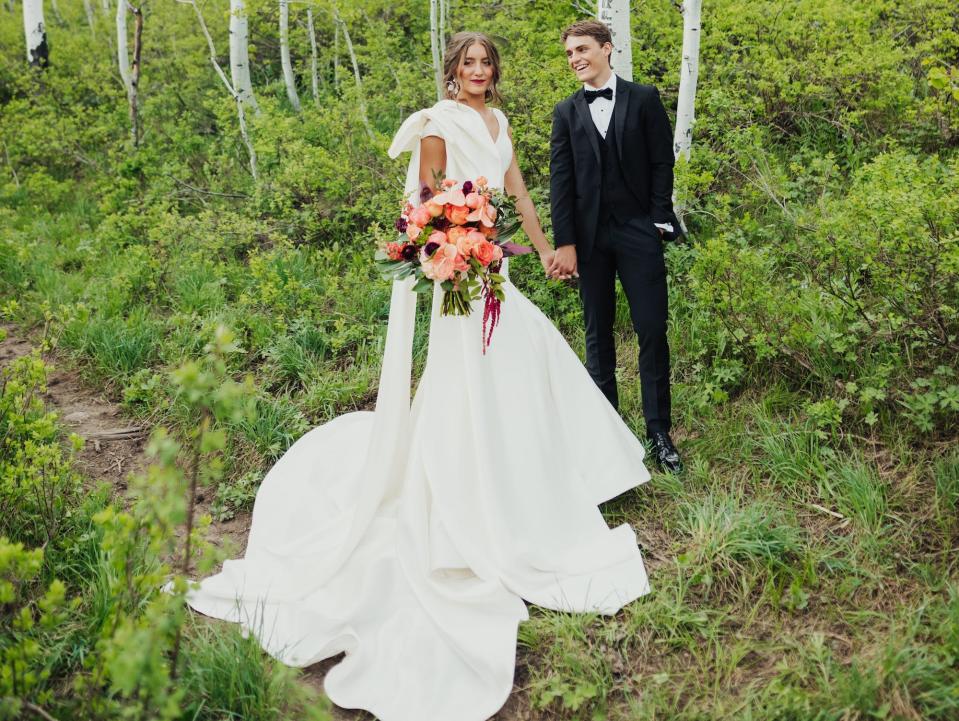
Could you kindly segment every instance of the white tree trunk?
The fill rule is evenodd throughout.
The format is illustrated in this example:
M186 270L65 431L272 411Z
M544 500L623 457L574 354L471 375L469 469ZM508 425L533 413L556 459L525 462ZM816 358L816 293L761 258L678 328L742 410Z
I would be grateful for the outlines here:
M251 81L248 45L248 23L244 0L230 0L230 20L229 24L230 40L230 60L232 85L236 90L239 101L254 111L258 115L260 111L254 95Z
M295 78L292 67L289 48L289 0L279 0L280 13L279 21L280 46L282 70L288 98L295 111L300 113L301 107L295 84Z
M336 17L334 21L335 30L334 41L333 64L334 87L338 93L340 89L340 77L339 54L340 22Z
M44 67L48 64L49 56L45 26L42 0L23 0L23 17L27 60L30 65Z
M613 71L619 76L631 81L633 79L632 70L631 34L630 19L630 0L598 0L598 19L609 27L612 35L613 49L611 57Z
M254 180L258 180L257 158L254 147L249 136L246 124L244 105L239 99L238 93L227 78L217 59L216 49L206 24L196 0L177 0L193 7L203 34L207 41L211 62L217 74L236 103L240 133L248 152L251 171Z
M130 74L127 41L127 26L126 22L127 14L126 0L118 0L115 16L116 31L117 37L117 56L119 72L129 99L132 94L132 83Z
M315 103L319 104L319 86L318 63L318 56L316 38L312 12L312 8L308 6L307 13L307 27L309 36L311 51L311 78L312 90Z
M140 47L143 18L141 11L129 5L127 0L118 0L116 14L117 48L117 56L119 72L127 94L131 127L131 137L134 147L139 145L138 89L140 70ZM134 13L136 22L134 58L135 71L131 72L128 53L127 24L127 17L128 12Z
M446 43L446 31L448 23L448 0L439 0L439 40L441 59L444 54Z
M93 8L90 0L83 0L84 8L88 24L90 28L91 33L95 38L95 21Z
M109 15L111 9L111 5L110 0L101 0L101 8L104 15Z
M438 6L439 0L430 0L430 34L432 58L437 97L437 101L442 100L444 96L443 87L443 71L440 46L440 28Z
M682 155L687 161L690 157L692 132L695 121L695 99L698 77L701 8L702 0L685 0L680 8L684 21L684 27L681 70L674 140L674 154L677 159Z
M342 28L344 38L351 61L357 90L358 100L360 113L370 139L374 141L375 137L372 128L369 122L365 100L362 85L362 81L357 60L348 29L345 23L337 17L336 20Z

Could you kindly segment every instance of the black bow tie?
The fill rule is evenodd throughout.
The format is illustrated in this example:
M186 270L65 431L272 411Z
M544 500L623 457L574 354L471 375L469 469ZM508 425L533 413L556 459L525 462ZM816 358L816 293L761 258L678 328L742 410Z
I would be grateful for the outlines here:
M602 97L608 100L613 100L613 92L612 88L608 87L597 91L592 91L584 89L585 99L588 104L592 104L595 99Z

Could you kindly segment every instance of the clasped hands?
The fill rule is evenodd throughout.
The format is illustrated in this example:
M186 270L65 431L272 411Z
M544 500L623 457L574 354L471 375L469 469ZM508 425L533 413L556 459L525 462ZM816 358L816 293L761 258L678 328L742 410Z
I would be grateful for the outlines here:
M540 255L540 260L548 278L559 280L566 280L579 277L577 265L577 255L575 245L564 245L555 250L551 250ZM660 237L664 235L663 229L657 227Z
M579 277L577 269L577 257L575 245L564 245L553 251L541 254L540 259L548 278L559 280L565 280Z

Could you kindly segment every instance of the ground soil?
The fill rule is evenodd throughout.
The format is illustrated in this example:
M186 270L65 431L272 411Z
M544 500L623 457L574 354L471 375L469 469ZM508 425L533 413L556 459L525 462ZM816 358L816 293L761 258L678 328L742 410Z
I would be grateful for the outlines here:
M81 373L64 357L48 352L42 357L53 369L48 378L48 388L42 397L47 407L57 412L66 431L80 435L86 442L76 459L78 469L93 483L105 481L111 484L119 500L124 500L130 476L144 471L149 463L145 451L150 429L125 415L121 406L109 398L104 391L84 382ZM245 512L228 521L212 523L207 536L215 546L228 544L240 554L244 551L252 514ZM0 368L5 367L16 359L33 352L38 345L13 325L0 325L8 335L0 343ZM492 720L497 721L528 721L533 718L522 689L517 688L504 707ZM341 655L304 669L302 682L319 691L327 671L340 661ZM375 718L366 712L333 708L334 721L368 721ZM208 513L213 494L200 492L197 513ZM522 663L521 659L516 678L521 678Z

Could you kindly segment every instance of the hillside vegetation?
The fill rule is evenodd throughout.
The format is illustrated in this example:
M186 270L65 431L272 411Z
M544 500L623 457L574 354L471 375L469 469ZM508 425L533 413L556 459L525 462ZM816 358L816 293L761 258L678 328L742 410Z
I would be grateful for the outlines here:
M952 0L717 0L705 3L692 160L677 167L677 197L686 209L690 241L667 249L676 436L688 464L685 476L663 476L603 507L608 521L634 525L649 563L653 593L612 618L533 611L521 630L515 707L535 719L838 721L959 718L959 119L959 18ZM126 95L117 70L114 18L95 3L93 29L80 3L60 0L58 14L46 7L51 65L41 71L26 64L19 4L0 7L0 309L5 320L53 350L157 433L151 443L155 464L125 501L77 474L59 421L38 400L47 369L38 355L4 368L0 388L0 719L44 711L59 719L297 719L326 716L325 704L230 625L208 625L186 613L180 592L158 594L162 579L182 566L192 475L214 498L212 523L249 511L263 472L309 427L374 403L390 295L373 266L373 247L392 222L406 159L390 161L385 150L404 117L434 100L426 0L356 0L338 7L356 54L360 88L328 1L291 5L291 50L303 110L292 109L281 76L277 3L249 2L252 80L260 113L246 116L259 170L254 181L232 101L216 73L192 5L165 0L144 3L140 144L131 143ZM520 164L547 230L550 120L554 104L577 88L558 41L560 29L580 15L570 2L452 1L452 30L480 29L497 38L504 60L503 94ZM634 80L658 86L669 113L674 112L683 23L671 0L633 3ZM582 317L575 288L545 279L535 257L515 261L510 276L583 354ZM618 298L621 414L643 438L636 345L625 297ZM226 3L200 5L222 66L229 72ZM429 308L421 300L414 351L417 374L425 360ZM318 50L318 93L312 91L306 7L312 7ZM207 569L217 560L202 543L202 523L192 531Z

